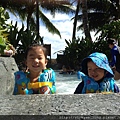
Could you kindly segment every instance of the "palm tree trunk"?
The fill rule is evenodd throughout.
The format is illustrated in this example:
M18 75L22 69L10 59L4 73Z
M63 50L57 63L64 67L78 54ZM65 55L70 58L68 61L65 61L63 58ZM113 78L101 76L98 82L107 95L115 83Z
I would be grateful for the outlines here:
M75 15L75 17L73 25L73 30L72 41L76 39L76 32L77 20L78 15L80 6L80 0L78 0L77 7Z
M30 19L30 15L28 13L27 20L27 31L29 31L29 25L30 27L29 23Z
M120 19L120 0L118 0L116 3L117 8L118 12L118 19Z
M90 36L89 24L88 20L87 7L87 0L82 0L82 13L83 21L83 25L85 36L85 37L91 41L92 41L91 34Z
M36 40L39 41L39 7L38 0L36 0L36 28L37 36Z
M30 20L31 22L31 18L34 8L34 2L36 1L29 1L28 6L26 6L27 14L27 31L31 30L30 29L30 25L31 23ZM31 7L32 2L33 4Z

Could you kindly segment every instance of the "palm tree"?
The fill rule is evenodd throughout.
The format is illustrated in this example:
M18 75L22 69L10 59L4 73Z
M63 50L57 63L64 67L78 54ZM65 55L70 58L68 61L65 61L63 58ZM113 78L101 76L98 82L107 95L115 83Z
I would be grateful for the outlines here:
M58 1L59 0L46 1L40 0L36 0L37 2L37 9L39 5L40 6L44 9L51 12L51 16L52 14L54 18L56 12L62 12L68 14L70 12L74 12L74 8L73 10L72 7L70 6L72 6L70 2L66 0ZM46 16L41 12L43 11L39 11L40 18L46 23L48 24L44 24L46 25L46 28L49 28L47 29L53 33L56 32L54 31L55 29L54 25L52 28L52 25L49 21L50 20L46 18ZM56 31L58 35L61 37L61 36L59 32L60 31ZM37 26L39 26L39 22L37 19L37 24L38 22ZM36 14L36 18L38 18L38 14ZM49 22L49 24L47 23Z
M89 0L88 7L89 9L94 8L94 12L90 13L89 12L89 17L90 25L91 29L93 29L97 31L96 34L99 33L100 33L99 39L97 40L102 40L107 38L109 37L113 37L117 40L119 40L119 27L120 11L120 4L119 0L103 0L99 1L97 0L97 2L96 3L91 1L91 3Z
M89 29L88 15L87 12L87 0L83 0L81 1L82 5L82 13L83 25L85 36L85 37L91 41L92 41L92 40Z
M80 7L80 0L78 0L77 5L77 6L74 19L73 28L72 40L75 40L76 38L76 29L78 16L79 11Z
M61 36L59 30L51 23L47 17L43 14L42 9L49 10L54 17L56 11L58 11L68 13L71 11L73 12L73 11L70 7L69 9L70 3L71 2L64 0L60 1L54 0L50 1L36 0L29 0L31 1L27 0L22 1L16 0L1 0L0 4L5 8L7 8L14 14L16 14L17 13L20 17L21 18L24 20L28 19L27 20L27 30L29 30L30 24L34 24L32 25L35 26L35 23L37 27L36 27L38 32L37 31L37 37L41 36L39 35L39 31L38 30L39 30L38 26L39 28L39 22L38 18L40 17L42 21L45 25L49 32L53 33L51 34L56 34L60 36L61 39ZM34 17L36 16L37 24L36 23ZM26 16L27 14L27 18ZM36 12L36 15L35 14Z
M79 19L79 15L78 15L80 10L82 10L82 15L80 16L82 16L81 20L83 21L83 30L85 34L85 37L91 41L92 41L92 40L89 29L89 25L87 11L87 0L77 0L73 1L77 4L76 10L75 17L71 18L74 19L74 23L73 30L72 40L73 40L77 37L74 36L76 36L76 32L77 22Z
M108 23L113 20L117 20L120 19L120 7L119 7L120 5L119 0L91 0L87 1L88 16L89 28L91 32L92 30L95 31L99 29L99 27L101 27L107 23ZM82 16L80 13L78 16L78 21L82 21ZM83 28L83 24L81 24L77 29L79 30Z

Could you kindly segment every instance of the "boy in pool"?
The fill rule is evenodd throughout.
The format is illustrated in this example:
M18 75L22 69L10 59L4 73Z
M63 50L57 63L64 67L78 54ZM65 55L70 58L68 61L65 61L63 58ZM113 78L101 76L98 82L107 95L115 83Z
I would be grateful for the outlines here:
M27 72L19 71L15 72L15 80L14 95L21 94L25 95L28 94L52 94L56 93L55 78L55 73L51 68L47 69L46 70L47 60L47 52L46 48L39 44L35 44L37 43L30 45L27 49L25 55L25 63L27 68Z
M81 75L82 81L77 87L74 93L74 94L78 94L95 93L100 93L104 92L102 93L111 92L118 93L119 91L119 89L117 85L115 84L114 75L109 65L108 59L107 58L105 54L97 52L90 54L89 56L82 61L82 66Z

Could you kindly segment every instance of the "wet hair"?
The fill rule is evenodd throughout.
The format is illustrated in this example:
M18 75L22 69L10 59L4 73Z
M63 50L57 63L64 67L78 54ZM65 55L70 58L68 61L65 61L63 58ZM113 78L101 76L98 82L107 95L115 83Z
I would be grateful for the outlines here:
M116 40L112 38L108 38L107 43L110 44L114 44L112 45L116 44Z
M38 43L34 43L30 45L29 45L25 52L25 59L27 59L28 52L34 48L32 47L40 47L42 50L44 54L46 59L47 59L48 52L46 48L44 47L45 46Z

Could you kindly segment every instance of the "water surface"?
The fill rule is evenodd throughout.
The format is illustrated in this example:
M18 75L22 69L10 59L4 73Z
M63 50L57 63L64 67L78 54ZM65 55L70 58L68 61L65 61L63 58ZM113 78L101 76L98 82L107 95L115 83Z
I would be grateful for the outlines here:
M72 75L68 74L59 74L59 71L56 71L56 84L57 94L73 94L77 86L81 81L77 78L77 74Z
M59 74L59 71L55 71L56 75L56 84L57 94L74 94L74 92L76 88L81 81L81 80L77 78L77 73L73 75L67 74ZM119 87L120 89L120 80L116 81L116 83Z

